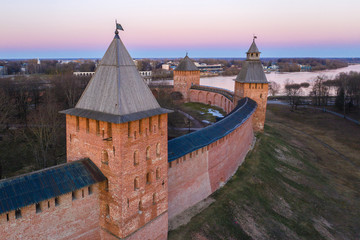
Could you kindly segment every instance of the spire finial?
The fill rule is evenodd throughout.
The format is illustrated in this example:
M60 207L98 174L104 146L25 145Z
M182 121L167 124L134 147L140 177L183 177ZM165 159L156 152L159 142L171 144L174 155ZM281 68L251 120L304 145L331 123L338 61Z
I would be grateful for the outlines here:
M186 51L186 56L188 56L188 51Z
M256 38L257 40L257 37L254 33L253 36L253 40L254 42Z
M119 30L124 31L123 26L122 28L121 24L117 23L117 19L115 19L116 28L115 33L117 36L119 32L117 31Z
M117 19L115 19L115 24L116 28L115 33L117 36L119 32L118 33L117 24Z

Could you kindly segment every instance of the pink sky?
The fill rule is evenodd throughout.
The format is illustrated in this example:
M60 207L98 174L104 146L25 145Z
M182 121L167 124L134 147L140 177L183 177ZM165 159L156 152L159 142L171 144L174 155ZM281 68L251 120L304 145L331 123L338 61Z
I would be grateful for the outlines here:
M330 0L304 1L292 1L278 0L274 1L256 0L250 1L228 0L191 0L175 1L155 0L151 1L141 0L126 1L108 0L101 1L69 0L56 1L34 0L30 1L20 0L3 0L0 9L0 58L10 58L33 55L33 57L56 57L66 53L71 57L100 57L113 37L115 17L126 30L120 34L133 57L173 57L186 51L195 57L242 57L251 42L253 34L258 35L258 44L265 56L306 56L360 57L360 13L360 1L350 0L334 1Z

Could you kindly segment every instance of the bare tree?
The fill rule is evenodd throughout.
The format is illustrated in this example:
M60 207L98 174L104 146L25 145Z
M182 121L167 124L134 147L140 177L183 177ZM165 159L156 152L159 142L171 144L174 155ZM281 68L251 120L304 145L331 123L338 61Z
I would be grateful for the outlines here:
M279 93L280 89L280 84L279 84L275 82L270 82L269 87L269 91L272 96L274 96Z
M328 104L329 92L330 89L328 85L324 83L327 81L327 77L325 76L320 76L320 75L315 79L312 90L309 95L313 97L313 103L316 105L326 105Z
M57 164L56 152L57 144L59 137L59 131L62 131L61 126L62 122L60 114L58 112L59 108L52 93L48 90L45 96L45 102L34 111L30 118L31 124L29 124L28 131L26 135L28 142L33 152L39 168L49 167L51 159L53 164Z
M0 129L4 129L9 122L9 121L14 109L13 106L15 106L11 103L11 99L9 96L4 90L0 88Z
M309 87L309 83L304 82L299 84L291 82L287 79L285 83L285 90L287 97L288 95L289 103L290 105L292 110L296 110L298 105L299 105L303 104L300 98L303 93L302 88L306 88Z
M53 81L55 89L55 93L59 102L61 102L65 103L64 109L65 108L70 108L74 107L77 102L81 96L81 95L84 90L90 79L90 77L81 77L75 76L71 74L63 74L65 75L60 75L56 77Z

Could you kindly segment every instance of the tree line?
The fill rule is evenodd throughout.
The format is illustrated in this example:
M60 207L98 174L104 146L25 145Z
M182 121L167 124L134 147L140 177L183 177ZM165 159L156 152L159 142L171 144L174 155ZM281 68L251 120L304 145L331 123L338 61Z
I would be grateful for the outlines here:
M280 58L277 60L277 64L279 67L279 71L282 72L297 72L301 71L299 64L302 65L306 65L311 67L311 71L317 71L329 69L334 69L341 68L349 66L348 65L347 61L343 60L335 59L310 58L309 58Z
M15 75L23 73L26 74L48 74L53 75L71 73L75 71L86 72L94 72L96 67L96 62L90 60L78 61L74 61L67 63L62 63L57 60L41 60L39 65L37 59L31 59L27 60L11 60L7 61L3 60L0 60L0 65L5 67L8 75ZM22 67L24 70L26 71L22 71Z
M333 79L329 79L323 75L318 75L311 85L306 82L298 84L288 81L285 84L285 94L293 110L299 105L306 103L305 101L310 100L313 105L320 106L327 106L331 104L334 105L337 109L345 112L358 111L360 107L360 73L352 71L348 73L340 73ZM280 91L280 85L272 81L269 85L269 94L273 96L277 95ZM304 96L303 89L307 88L311 87L311 89L308 96Z
M40 169L65 162L65 153L66 149L65 142L65 116L58 113L61 110L74 107L80 97L88 82L91 77L78 77L71 74L62 74L54 76L19 76L12 78L0 79L0 178L10 176L21 169L25 166L31 166L28 171Z

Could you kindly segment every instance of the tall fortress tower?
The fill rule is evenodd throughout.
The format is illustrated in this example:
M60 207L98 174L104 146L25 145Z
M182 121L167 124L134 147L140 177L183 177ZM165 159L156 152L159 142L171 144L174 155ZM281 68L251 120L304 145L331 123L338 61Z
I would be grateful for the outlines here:
M192 85L200 85L200 71L188 56L186 53L186 56L182 59L177 67L174 71L174 77L173 75L174 81L174 90L182 93L185 101L189 101L189 95L190 89Z
M246 60L243 64L242 68L235 80L234 101L235 106L238 101L243 98L248 97L252 99L257 102L258 106L256 111L254 115L253 123L253 127L255 131L263 131L264 127L266 110L268 90L268 82L263 69L260 59L260 52L257 47L255 41L256 37L254 35L253 41L248 51Z
M116 239L128 237L138 239L166 239L168 228L168 182L167 166L168 162L167 147L167 115L170 111L160 107L150 90L144 82L116 30L114 37L94 75L82 95L75 108L63 111L66 115L67 162L89 157L107 178L106 186L100 192L100 233L102 239Z

